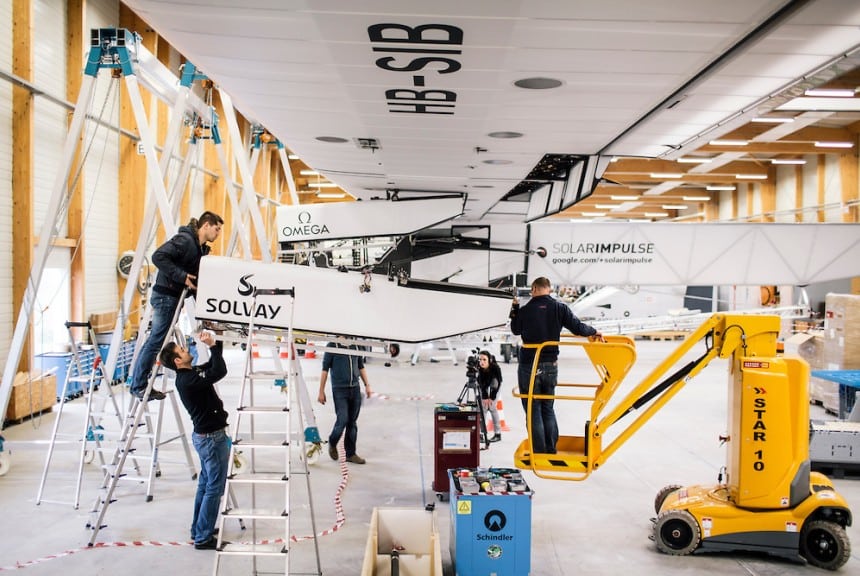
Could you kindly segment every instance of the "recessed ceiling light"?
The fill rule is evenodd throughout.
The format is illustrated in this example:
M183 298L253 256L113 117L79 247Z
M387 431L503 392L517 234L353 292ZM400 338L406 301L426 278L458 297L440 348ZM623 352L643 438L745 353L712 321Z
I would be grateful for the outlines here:
M584 211L580 214L585 217L601 217L606 216L606 213L602 212L588 212Z
M322 142L331 143L345 143L349 140L344 138L339 137L329 136L320 136L315 139Z
M714 191L732 191L736 190L736 186L730 185L708 185L705 190Z
M837 89L815 88L805 90L804 95L816 97L840 97L853 98L855 95L855 89Z
M721 146L745 146L749 143L747 140L733 139L716 139L709 142L710 145Z
M301 170L300 171L300 175L304 175L315 176L319 175L319 172L314 170L308 169L303 169Z
M770 162L771 164L794 165L801 165L806 164L806 160L802 159L771 159Z
M665 204L660 207L665 210L683 210L688 208L688 206L687 205L677 204Z
M533 77L515 81L514 84L518 87L528 89L535 89L539 90L556 88L562 85L562 81L553 78L537 77Z
M492 132L488 134L489 137L503 139L510 139L519 138L523 136L523 134L519 132L511 131L498 131L496 132Z
M513 162L512 160L502 159L489 159L487 160L483 160L483 163L493 165L503 165L512 164Z
M821 148L849 148L853 147L853 142L843 141L816 141L814 145Z
M288 160L297 160L301 158L298 155L294 154L290 154L287 156Z
M670 173L650 173L650 177L654 179L675 179L680 178L685 174L681 173Z
M340 199L346 197L346 193L318 193L316 198L329 199Z
M710 200L710 196L684 196L681 198L685 201L708 201Z
M645 211L644 216L648 218L654 218L667 217L669 213L661 212L646 212Z
M795 119L790 117L755 117L750 121L756 123L772 123L774 124L795 122Z
M310 182L306 185L310 188L334 188L338 187L337 184L330 182Z
M614 201L631 201L640 199L638 195L610 195L610 199Z
M767 174L735 174L735 178L739 180L762 180L767 179Z
M611 204L595 204L595 208L599 210L612 210L618 207L619 207L619 205Z
M713 160L711 158L699 157L683 157L676 159L676 162L681 163L696 164L700 164L709 163Z

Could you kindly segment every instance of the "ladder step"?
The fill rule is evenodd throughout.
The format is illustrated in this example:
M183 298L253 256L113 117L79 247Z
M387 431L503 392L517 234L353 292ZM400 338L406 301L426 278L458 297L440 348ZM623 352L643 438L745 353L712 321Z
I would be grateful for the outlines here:
M282 437L264 437L257 436L253 437L240 438L233 440L233 445L237 448L284 448L289 446L289 439Z
M242 556L281 556L288 553L288 548L283 544L243 544L227 542L223 542L221 547L218 551L219 554Z
M283 509L271 509L249 508L236 508L227 510L222 512L222 516L227 517L247 519L259 519L282 520L286 520L288 516L287 512Z
M279 378L286 379L288 375L285 371L280 371L274 370L264 371L258 370L245 374L246 378L253 379Z
M275 484L284 483L288 481L287 475L283 473L271 472L273 473L261 472L257 472L253 473L249 473L235 474L227 478L231 483L254 484L258 483L263 484Z
M240 406L237 410L238 412L251 413L272 413L289 412L289 406Z

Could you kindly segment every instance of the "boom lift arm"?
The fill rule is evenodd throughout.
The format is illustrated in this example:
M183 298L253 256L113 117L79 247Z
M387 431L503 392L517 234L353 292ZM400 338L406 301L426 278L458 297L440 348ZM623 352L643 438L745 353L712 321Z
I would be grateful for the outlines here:
M610 401L636 359L633 341L624 336L608 336L605 343L581 341L548 342L529 346L538 349L527 394L518 394L526 407L529 438L521 442L515 453L516 465L547 479L584 480L615 452L714 358L730 359L726 480L715 486L670 486L660 491L655 502L656 517L653 538L661 552L678 555L707 550L745 550L762 551L835 571L850 558L850 546L844 528L853 522L847 503L825 476L810 470L809 445L808 365L802 359L777 355L780 317L716 314L708 319L642 381L609 408ZM539 350L548 345L583 347L599 376L598 384L558 383L558 388L594 389L592 394L550 396L533 394ZM535 400L570 400L591 402L590 417L585 423L583 436L560 436L554 454L533 454L531 438L532 411ZM701 340L707 347L702 355L676 368Z

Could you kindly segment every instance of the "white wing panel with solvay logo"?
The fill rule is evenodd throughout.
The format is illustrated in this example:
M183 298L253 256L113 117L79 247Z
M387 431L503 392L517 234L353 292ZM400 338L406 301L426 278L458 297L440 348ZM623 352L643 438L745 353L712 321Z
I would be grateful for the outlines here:
M289 296L258 296L256 306L253 301L253 289L295 289L293 329L298 331L408 342L423 342L504 325L510 309L511 295L502 290L411 279L401 283L380 275L373 275L369 290L362 290L364 274L278 263L267 263L223 257L207 256L201 260L196 307L196 319L247 325L252 314L256 326L285 329L289 327Z

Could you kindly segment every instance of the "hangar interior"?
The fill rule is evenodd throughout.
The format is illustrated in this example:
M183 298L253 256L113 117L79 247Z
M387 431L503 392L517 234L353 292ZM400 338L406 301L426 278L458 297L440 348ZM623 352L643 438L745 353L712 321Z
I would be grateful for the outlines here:
M751 456L732 447L733 427L740 409L738 371L760 369L735 354L757 347L748 313L777 317L762 349L801 357L812 371L801 408L790 403L776 426L781 446L810 435L810 449L782 457L815 487L821 469L850 508L860 501L853 377L860 368L860 227L860 6L839 0L761 0L742 2L483 0L465 3L298 1L12 0L0 6L0 248L0 357L4 357L0 402L0 490L7 533L0 570L79 574L153 571L199 573L390 574L391 549L373 556L369 542L385 509L408 509L424 519L396 527L412 539L433 518L427 553L400 548L403 573L483 574L614 574L634 566L646 573L803 574L820 569L758 549L706 552L713 518L693 530L707 543L702 550L662 554L653 541L664 486L722 485ZM99 504L99 483L108 482L80 422L91 422L90 395L63 388L74 350L101 358L119 406L133 404L126 382L157 272L151 254L181 226L207 209L224 216L223 229L203 261L196 317L213 322L224 342L229 375L217 385L233 424L240 420L248 353L246 304L218 304L270 273L277 302L255 309L254 320L274 331L262 340L259 363L281 374L258 398L294 406L290 432L300 454L287 448L286 535L280 518L219 519L222 541L271 543L274 553L195 550L188 533L199 462L186 443L192 425L169 382L166 401L149 405L162 439L156 477L116 485L115 500ZM552 280L554 296L609 338L605 348L561 347L559 381L598 377L595 398L608 387L623 347L632 359L605 409L556 399L561 434L576 444L563 466L530 454L528 426L517 390L517 340L506 317L513 294L527 302L529 283L539 275ZM333 407L316 401L325 343L344 339L364 345L372 394L362 403L358 451L367 464L331 460L325 440L335 420ZM498 469L527 483L527 518L463 542L464 510L492 498L482 486L476 499L436 489L442 452L469 454L451 468ZM470 396L469 358L486 348L501 361L502 440L474 447L456 431L440 433L440 410ZM814 556L848 574L859 570L857 527L837 514L842 530L819 529ZM729 315L751 331L738 341L715 331L725 355L695 364L708 347L675 352L712 315ZM615 444L595 426L631 420L617 405L632 390L647 421ZM811 545L808 517L779 522L779 538ZM669 358L697 373L649 382ZM232 508L251 500L238 478L230 478ZM565 465L588 472L574 482L547 477ZM788 361L791 390L805 369ZM310 420L323 438L299 438ZM279 325L274 316L289 308L298 312Z

